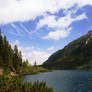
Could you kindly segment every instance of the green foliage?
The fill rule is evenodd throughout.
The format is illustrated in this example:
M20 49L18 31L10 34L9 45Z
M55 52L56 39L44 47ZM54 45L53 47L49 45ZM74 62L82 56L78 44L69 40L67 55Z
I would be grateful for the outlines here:
M83 64L85 65L78 66L77 69L82 70L92 70L92 64Z
M0 31L0 65L2 65L3 53L3 47L4 43L3 45L3 39L1 33L1 29Z
M92 64L92 31L89 31L91 32L87 32L89 33L85 35L70 43L62 49L58 51L49 57L49 59L42 65L45 67L55 69L78 69L79 66L81 69L91 69L92 67L89 65Z
M3 76L0 76L0 92L54 92L53 88L51 88L47 87L45 82L41 82L37 81L32 84L31 82L29 83L25 82L27 83L24 83L22 78L16 77L10 77L5 75L1 75Z
M13 50L11 47L11 46L7 40L6 36L2 37L1 32L0 30L0 70L2 70L2 72L0 71L1 72L0 75L0 92L54 92L53 89L54 88L49 88L47 87L45 82L41 82L40 84L37 80L36 82L32 84L33 83L24 83L22 78L19 77L20 74L33 74L47 71L47 70L41 67L38 67L35 63L35 66L31 66L28 62L28 60L27 60L23 62L21 52L19 51L18 50L17 46L15 45Z
M20 70L22 70L21 73L22 74L26 75L27 74L35 74L45 72L49 72L49 70L45 68L36 66L36 67L29 65L25 64L27 63L25 61L23 64L23 69Z
M18 74L33 74L43 72L47 72L48 70L37 66L36 61L34 65L35 66L31 66L28 62L28 60L24 61L22 59L22 55L20 51L19 51L17 46L15 45L13 50L11 47L11 46L7 40L6 36L2 37L1 32L0 30L0 68L1 66L3 70L4 69L6 74L11 73L9 72L14 72Z
M22 57L21 52L19 52L16 45L15 46L13 50L11 47L11 46L7 40L6 36L2 37L1 32L0 30L0 67L6 67L12 70L14 70L18 71L19 68L22 64Z
M13 61L13 65L15 69L16 70L20 69L18 68L22 66L22 57L21 52L19 52L17 47L16 44L14 48Z

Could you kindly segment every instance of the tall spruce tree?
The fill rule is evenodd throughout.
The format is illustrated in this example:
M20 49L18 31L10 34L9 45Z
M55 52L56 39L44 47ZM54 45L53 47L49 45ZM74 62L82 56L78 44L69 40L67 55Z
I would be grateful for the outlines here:
M19 58L19 63L18 61L20 68L22 65L22 55L20 50L18 54Z
M6 66L12 68L12 61L13 63L12 56L12 50L11 46L7 40L6 36L4 36L4 39L3 44L4 42L3 49L3 58L4 66Z
M10 43L8 49L9 60L8 64L9 68L11 68L12 70L13 66L13 48L12 50Z
M4 64L3 63L3 57L2 59L3 51L3 38L1 34L1 28L0 30L0 65Z
M15 44L14 49L13 61L13 65L16 71L17 70L22 66L22 56L20 51L19 53L17 46Z
M3 49L4 47L3 52L3 58L4 66L8 66L9 58L8 45L9 45L7 40L5 35L4 37L4 44Z
M13 61L13 65L16 70L17 70L18 66L18 60L19 62L18 53L18 49L16 45L14 46L14 50Z

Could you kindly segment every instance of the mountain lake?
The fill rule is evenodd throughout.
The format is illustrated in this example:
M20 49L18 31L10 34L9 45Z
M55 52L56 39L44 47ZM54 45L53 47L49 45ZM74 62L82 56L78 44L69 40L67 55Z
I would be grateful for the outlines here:
M92 71L82 70L55 70L52 72L48 72L39 74L31 75L26 75L24 76L24 80L25 82L29 82L31 81L33 82L37 80L40 81L46 81L47 86L52 87L54 88L55 92L92 92Z

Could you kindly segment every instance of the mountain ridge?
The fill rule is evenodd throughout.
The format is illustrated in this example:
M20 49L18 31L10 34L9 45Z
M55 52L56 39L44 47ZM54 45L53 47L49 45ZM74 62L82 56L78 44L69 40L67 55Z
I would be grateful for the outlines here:
M76 69L83 66L83 69L85 65L87 67L84 69L87 69L91 67L90 65L92 61L92 31L91 29L88 33L83 36L82 36L79 38L71 42L62 49L61 49L57 51L49 57L47 61L44 63L43 64L44 67L52 68L57 69Z

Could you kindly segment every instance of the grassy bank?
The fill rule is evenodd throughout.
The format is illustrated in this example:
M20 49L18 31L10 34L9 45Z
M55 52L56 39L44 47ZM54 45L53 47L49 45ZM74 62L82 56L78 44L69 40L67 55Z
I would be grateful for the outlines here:
M41 67L33 67L29 68L27 70L27 68L22 72L20 73L23 75L28 75L31 74L29 75L36 74L47 72L51 72L51 71L45 68Z

